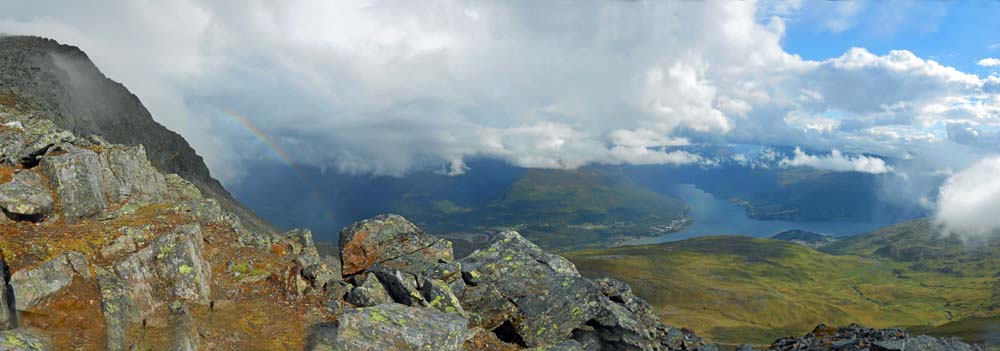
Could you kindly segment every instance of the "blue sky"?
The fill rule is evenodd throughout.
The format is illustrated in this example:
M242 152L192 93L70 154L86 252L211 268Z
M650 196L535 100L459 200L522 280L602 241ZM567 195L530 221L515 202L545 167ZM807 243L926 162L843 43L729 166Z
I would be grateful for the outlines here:
M786 50L807 59L820 60L838 56L852 47L863 47L874 53L884 54L891 50L903 49L963 71L985 76L996 70L976 65L979 60L988 57L1000 57L1000 1L921 1L907 2L885 1L859 4L857 12L842 22L847 28L832 28L828 20L844 3L818 2L808 2L800 12L790 15L787 21L787 31L782 43Z

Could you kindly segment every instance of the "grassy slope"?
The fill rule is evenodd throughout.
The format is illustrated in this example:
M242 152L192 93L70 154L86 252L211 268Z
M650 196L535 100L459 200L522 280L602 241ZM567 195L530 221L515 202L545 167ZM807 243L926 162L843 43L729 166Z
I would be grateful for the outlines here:
M910 268L913 263L881 258L821 253L800 245L775 240L728 236L700 238L665 244L570 252L567 256L588 276L612 276L629 282L639 295L647 299L667 323L690 327L718 342L750 341L765 344L779 336L806 333L817 323L840 324L856 322L875 327L929 325L938 325L957 319L998 313L995 303L996 277L986 268L976 274L970 271L961 275L932 270L918 271Z

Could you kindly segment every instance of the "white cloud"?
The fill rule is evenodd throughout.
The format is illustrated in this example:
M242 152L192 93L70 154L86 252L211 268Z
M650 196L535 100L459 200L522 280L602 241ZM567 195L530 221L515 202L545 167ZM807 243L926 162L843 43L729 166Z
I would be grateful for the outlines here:
M986 158L966 169L951 176L940 189L939 199L937 203L936 220L950 232L972 238L1000 235L1000 201L1000 157L995 156Z
M990 57L992 58L983 58L976 63L980 66L987 67L1000 67L1000 59L994 58Z
M812 149L849 149L881 154L904 154L913 143L939 142L948 123L967 123L975 127L1000 125L1000 77L981 78L901 50L879 55L857 47L828 60L812 61L790 54L780 47L785 25L804 4L794 1L775 3L663 2L650 3L604 2L573 4L526 2L509 3L437 1L419 4L407 1L216 1L186 0L158 3L105 0L98 5L50 0L13 0L0 3L0 32L45 35L82 48L112 78L123 82L144 101L159 121L187 137L224 181L238 180L241 161L273 154L220 112L227 108L244 114L301 163L348 172L399 175L422 167L460 175L468 157L492 157L525 167L571 168L593 163L679 164L705 162L674 147L696 142L800 145ZM830 28L847 28L855 22L858 4L830 4L838 9ZM876 160L862 170L875 171Z
M857 172L877 174L892 172L892 167L888 166L882 158L861 155L857 156L844 155L840 151L833 149L829 156L813 155L808 155L799 148L796 147L793 158L786 158L779 161L779 165L783 167L809 167L824 170L828 170L842 172Z

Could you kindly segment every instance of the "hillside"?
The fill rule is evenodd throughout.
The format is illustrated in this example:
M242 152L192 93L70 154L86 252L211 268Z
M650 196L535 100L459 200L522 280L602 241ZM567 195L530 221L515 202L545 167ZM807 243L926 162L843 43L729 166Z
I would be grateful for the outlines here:
M583 168L578 170L527 170L500 195L480 206L464 206L445 199L412 194L393 206L393 210L413 218L435 232L496 232L508 229L516 229L533 241L548 249L562 250L592 246L603 246L627 238L664 234L681 229L686 223L687 208L682 201L661 195L633 183L621 173L593 168Z
M778 336L808 332L810 326L821 323L842 325L855 322L874 327L939 325L966 318L995 316L1000 313L997 307L997 256L968 255L958 259L965 263L958 273L940 269L923 269L913 263L879 256L835 255L816 251L805 246L782 241L744 237L721 236L700 238L665 244L569 252L566 256L576 264L586 277L614 276L632 284L637 294L647 299L662 318L695 328L712 340L729 343L752 340L763 345ZM862 249L864 242L876 242L873 238L882 234L874 233L853 238L854 245L841 243L836 250L859 250L873 254L879 247ZM908 233L911 225L923 228L920 221L886 229L893 232ZM907 241L902 236L893 240Z

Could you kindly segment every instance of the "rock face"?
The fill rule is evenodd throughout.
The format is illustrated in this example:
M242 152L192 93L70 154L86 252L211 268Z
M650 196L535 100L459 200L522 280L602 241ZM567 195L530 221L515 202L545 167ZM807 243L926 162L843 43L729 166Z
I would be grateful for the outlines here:
M51 181L60 203L64 204L63 211L65 217L69 222L84 218L93 218L105 213L108 207L101 170L100 160L97 154L91 150L69 147L66 153L58 156L43 158L41 165L42 169Z
M139 100L122 85L106 77L80 49L48 39L28 36L0 36L0 89L18 109L43 115L66 134L71 133L82 136L96 135L113 143L131 147L143 145L148 153L148 162L162 174L176 174L192 183L208 197L219 200L223 208L240 218L251 231L274 234L273 228L236 202L218 181L212 178L203 160L182 137L157 123ZM33 144L35 151L56 140L44 140ZM5 151L4 137L0 136L0 153Z
M854 324L844 327L831 327L821 324L810 333L802 337L795 337L778 339L767 349L784 351L793 350L825 350L860 351L864 350L883 351L937 351L941 350L958 351L986 351L982 346L972 345L953 339L942 339L926 336L912 336L904 330L895 328L883 329L877 329L867 328Z
M13 298L13 290L8 283L10 276L9 268L6 264L2 252L0 252L0 331L9 330L17 327L17 319Z
M342 270L345 277L359 273L375 264L380 263L389 268L400 268L418 272L440 260L449 261L453 259L451 245L449 241L428 235L401 216L389 214L379 216L352 224L341 232L339 242L341 253Z
M40 176L36 173L31 171L22 171L15 174L11 181L0 185L0 206L9 216L13 215L14 219L20 219L39 220L53 211L54 204L47 187Z
M417 308L391 303L370 307L351 309L344 312L339 319L336 327L326 331L325 341L319 343L313 349L373 351L391 350L412 351L423 350L460 351L467 335L466 320L457 315L438 312L432 309Z
M47 339L39 334L20 329L14 329L16 330L0 331L0 350L9 351L45 351L52 350Z
M201 228L193 225L178 228L174 233L161 236L147 247L135 253L115 266L115 271L130 289L133 302L139 314L144 315L173 299L182 299L203 304L209 303L211 273L202 257L202 244L203 240Z

